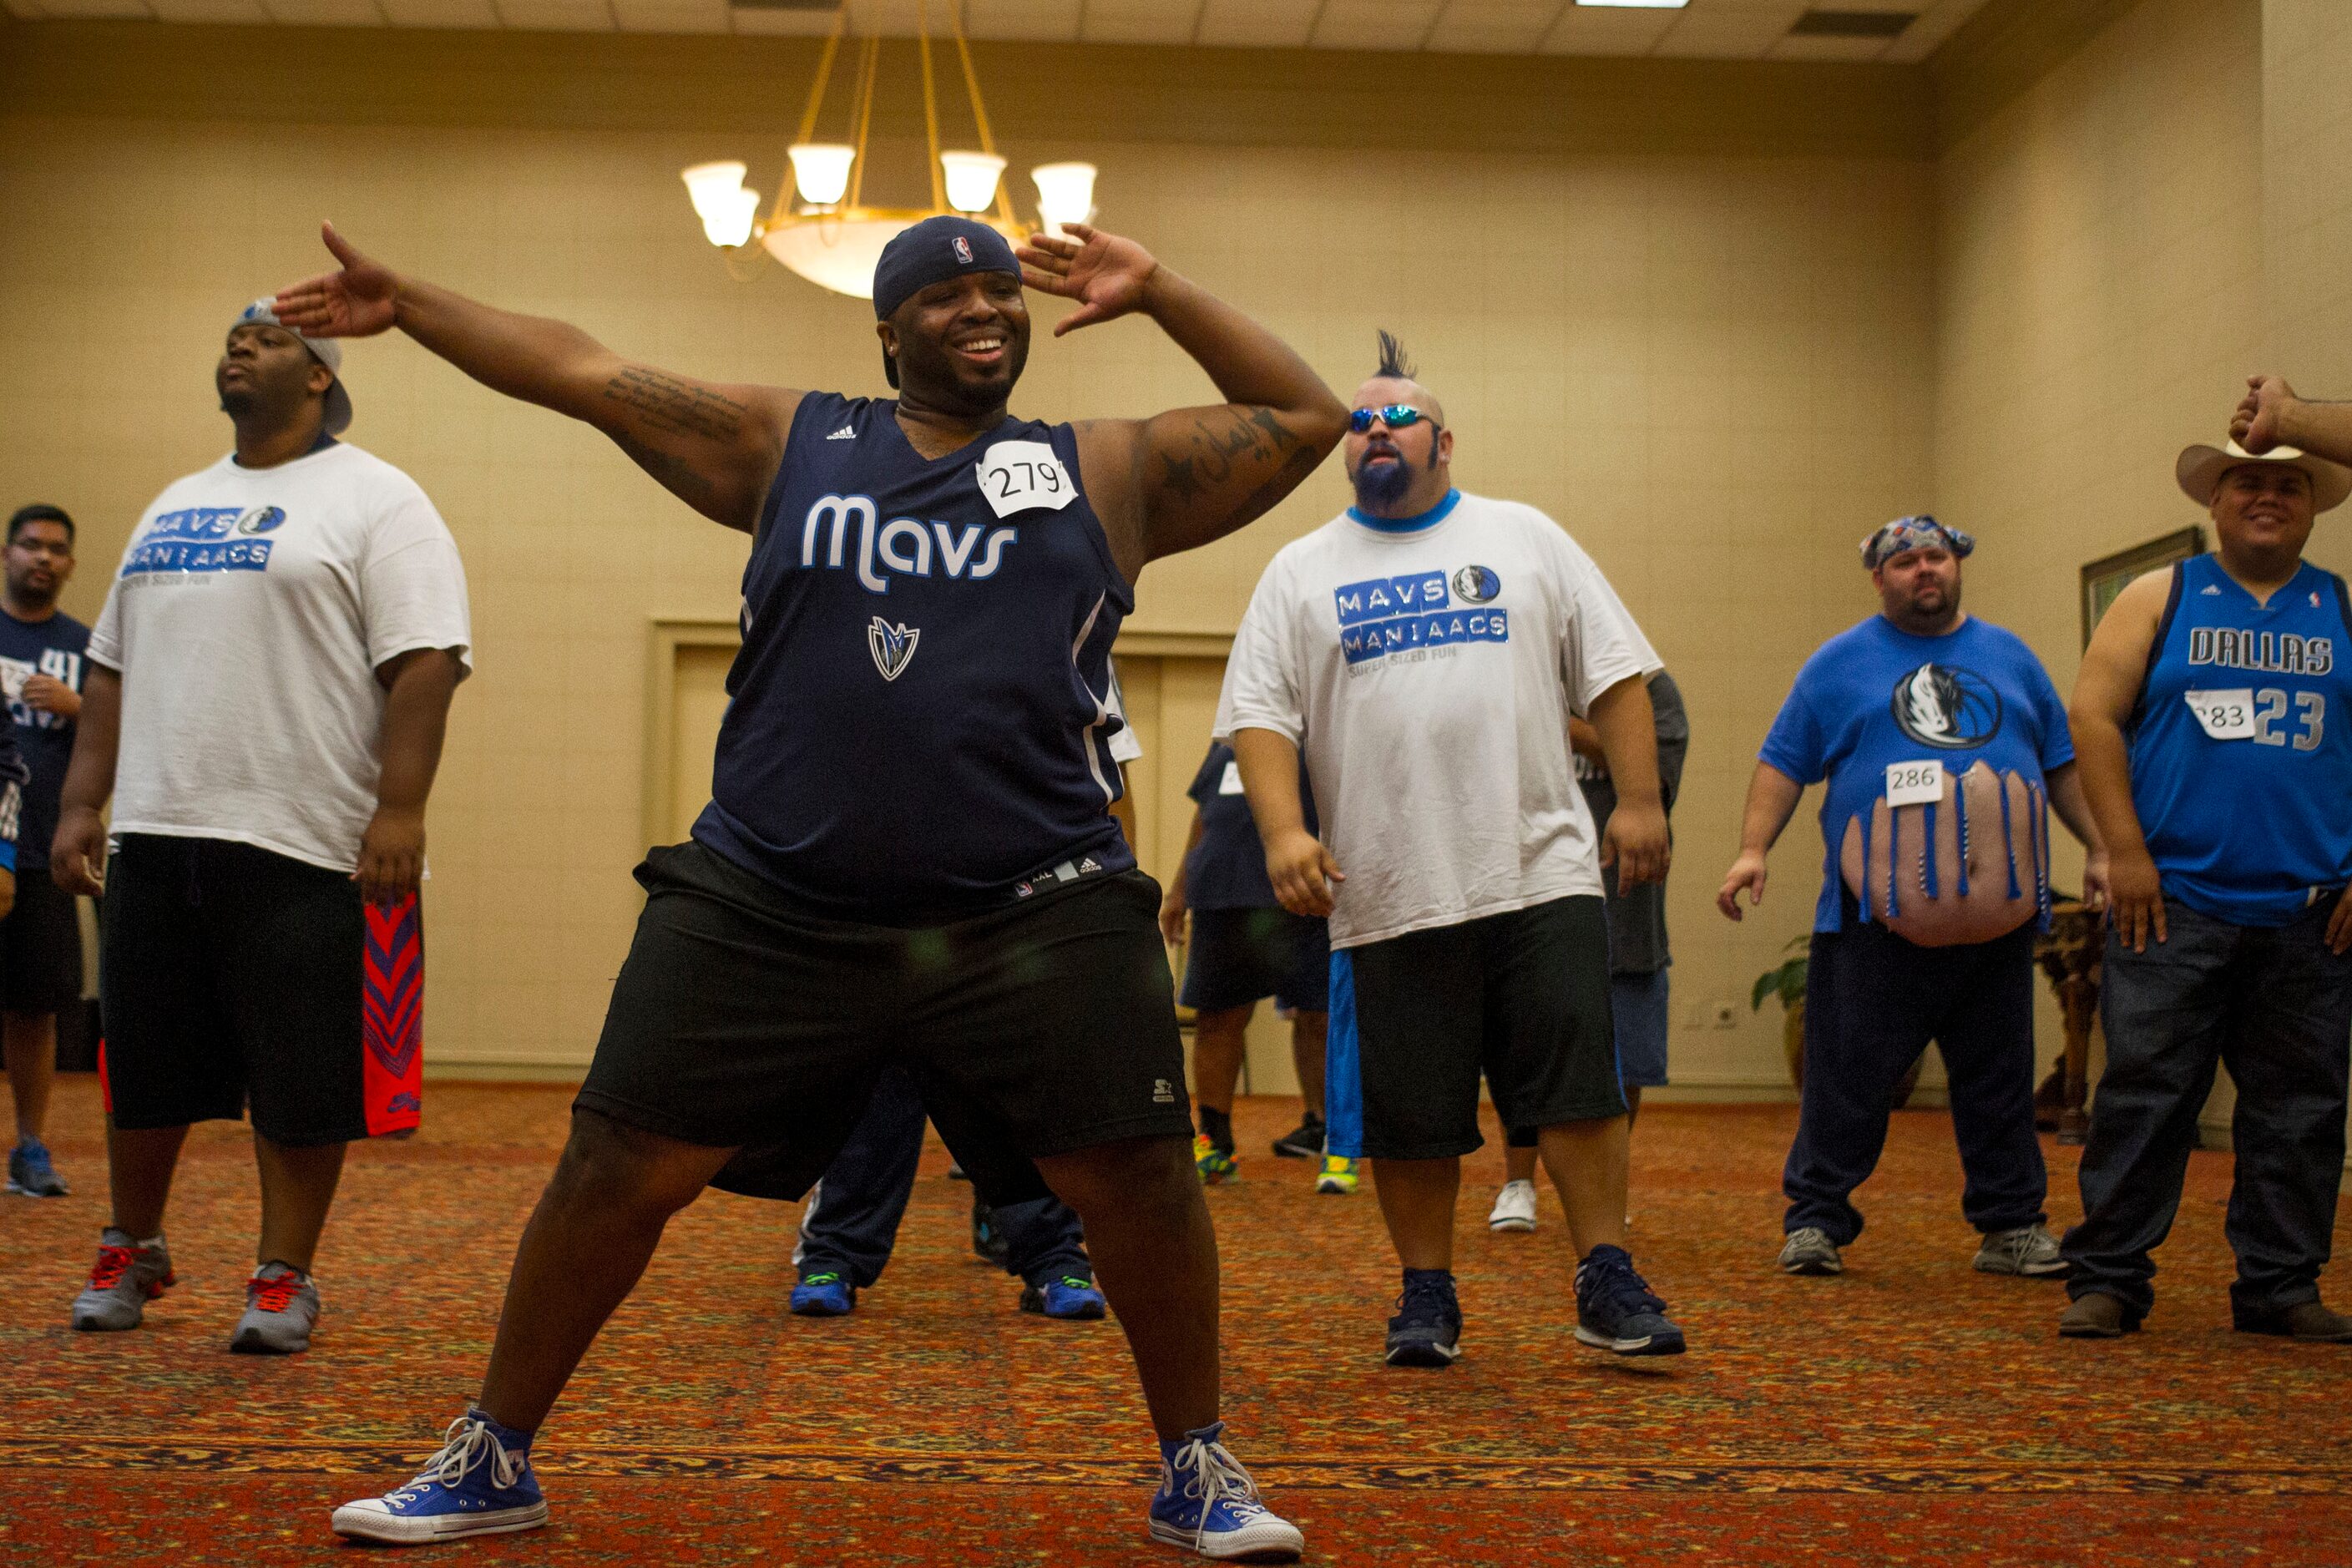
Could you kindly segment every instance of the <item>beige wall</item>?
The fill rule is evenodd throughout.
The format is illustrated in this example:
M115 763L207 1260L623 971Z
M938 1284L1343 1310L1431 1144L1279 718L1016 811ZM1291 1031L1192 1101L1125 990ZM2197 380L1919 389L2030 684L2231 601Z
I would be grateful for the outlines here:
M1099 90L1138 51L1055 54L1089 121L1060 128L1015 51L982 58L1014 164L1082 149L1102 164L1102 216L1274 325L1343 387L1362 375L1375 323L1403 333L1458 426L1461 481L1549 509L1608 569L1685 687L1696 737L1678 823L1676 1076L1700 1087L1779 1084L1778 1016L1748 1015L1748 983L1805 923L1819 847L1808 823L1791 834L1766 914L1733 932L1707 906L1734 844L1748 757L1802 656L1866 608L1851 550L1869 526L1927 500L1934 195L1914 73L1593 66L1426 67L1431 125L1396 114L1392 68L1347 58L1157 54L1128 121ZM88 615L139 508L169 479L216 458L226 437L205 381L224 323L246 299L320 267L320 216L404 267L507 304L565 317L646 360L713 376L879 391L868 309L780 273L736 285L693 224L675 171L697 158L747 153L766 189L801 77L781 77L749 133L733 65L702 40L562 40L536 54L511 37L325 35L42 26L0 35L0 103L56 107L0 121L0 471L7 498L55 498L87 521L84 574L68 604ZM443 508L467 554L480 673L460 694L432 822L430 1060L436 1068L557 1070L586 1059L637 905L627 870L642 848L644 676L651 620L730 616L743 542L688 516L588 430L489 395L399 339L353 348L354 438L415 474ZM1147 325L1130 321L1037 347L1021 405L1037 416L1142 412L1205 395L1202 378ZM1146 573L1135 627L1230 631L1265 558L1342 504L1335 468L1242 538ZM676 118L652 125L603 109L630 64ZM1286 144L1236 147L1233 106L1255 102ZM498 95L465 101L449 86L492 56L505 73ZM318 83L351 83L351 110Z

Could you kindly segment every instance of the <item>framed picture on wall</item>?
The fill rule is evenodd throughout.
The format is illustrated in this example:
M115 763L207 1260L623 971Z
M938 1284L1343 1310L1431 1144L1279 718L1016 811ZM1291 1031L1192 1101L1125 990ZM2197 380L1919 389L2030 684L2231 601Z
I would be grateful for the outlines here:
M2192 525L2082 566L2080 574L2083 641L2086 648L2095 626L2124 588L2139 575L2206 552L2202 525Z

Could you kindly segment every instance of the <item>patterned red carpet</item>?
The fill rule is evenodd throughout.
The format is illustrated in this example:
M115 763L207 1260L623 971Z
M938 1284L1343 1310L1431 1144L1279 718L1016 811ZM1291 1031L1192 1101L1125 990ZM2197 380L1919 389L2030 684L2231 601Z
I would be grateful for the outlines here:
M2227 1329L2226 1156L2199 1155L2148 1332L2112 1345L2057 1341L2061 1288L1974 1275L1948 1124L1937 1112L1906 1112L1864 1203L1874 1226L1833 1281L1778 1277L1778 1178L1791 1109L1654 1109L1635 1135L1635 1254L1694 1339L1680 1363L1625 1363L1572 1345L1564 1235L1549 1194L1535 1236L1491 1237L1482 1224L1498 1172L1480 1168L1461 1211L1465 1359L1444 1373L1388 1372L1377 1354L1394 1277L1371 1196L1315 1197L1305 1164L1264 1154L1286 1108L1244 1105L1245 1181L1211 1194L1225 1253L1229 1408L1236 1446L1325 1563L2345 1563L2352 1560L2352 1350L2248 1339ZM1050 1324L1015 1313L1016 1285L968 1255L964 1203L933 1153L896 1266L851 1319L810 1322L782 1311L794 1210L713 1194L679 1218L652 1271L573 1384L539 1450L556 1523L536 1534L430 1550L431 1561L778 1564L1166 1563L1183 1560L1142 1540L1149 1434L1114 1325ZM94 1084L63 1086L53 1142L76 1196L0 1205L0 1563L272 1563L359 1559L326 1531L331 1503L404 1479L469 1393L484 1359L513 1241L559 1145L568 1095L554 1089L435 1086L420 1135L355 1153L320 1268L328 1314L312 1353L282 1363L228 1356L223 1347L250 1262L254 1177L241 1130L215 1124L192 1139L169 1230L182 1282L131 1335L73 1335L64 1325L102 1218L104 1184ZM2053 1217L2074 1214L2072 1152L2053 1151Z

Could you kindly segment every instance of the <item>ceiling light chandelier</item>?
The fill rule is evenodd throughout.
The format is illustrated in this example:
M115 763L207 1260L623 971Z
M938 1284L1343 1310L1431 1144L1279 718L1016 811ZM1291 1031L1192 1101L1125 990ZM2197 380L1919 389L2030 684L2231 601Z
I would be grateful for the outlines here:
M733 275L748 279L769 257L824 289L870 299L876 265L887 243L905 228L929 216L952 214L977 218L1017 243L1035 232L1092 218L1096 166L1087 163L1050 163L1030 171L1037 190L1039 226L1022 223L1001 180L1007 161L996 152L968 45L959 21L950 27L981 149L942 151L927 0L920 0L917 24L930 186L929 207L877 207L863 201L881 39L877 33L853 41L858 56L856 83L849 93L853 140L845 143L815 142L817 122L847 25L849 5L843 4L824 41L815 76L789 156L791 178L763 219L759 193L743 186L748 165L740 161L706 162L681 172L708 240L726 251Z

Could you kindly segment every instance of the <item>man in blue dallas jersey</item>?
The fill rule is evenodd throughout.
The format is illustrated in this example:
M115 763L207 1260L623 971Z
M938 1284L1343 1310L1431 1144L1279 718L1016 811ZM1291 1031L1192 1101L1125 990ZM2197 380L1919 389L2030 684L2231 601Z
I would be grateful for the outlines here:
M936 1112L1012 1145L1080 1215L1135 1357L1161 1448L1151 1536L1217 1559L1291 1560L1303 1546L1220 1442L1216 1243L1192 1163L1181 1048L1153 887L1113 822L1109 648L1145 563L1233 532L1286 496L1338 442L1346 409L1291 349L1128 240L1077 226L1015 252L984 224L937 216L894 238L875 272L876 326L895 401L709 384L628 363L569 325L502 312L388 269L325 231L341 268L287 290L278 308L307 332L354 336L399 328L487 385L592 423L697 511L753 535L712 796L689 845L653 851L637 875L650 894L557 1171L522 1239L481 1395L415 1482L335 1511L338 1532L409 1543L544 1523L527 1447L583 1355L652 1256L667 1218L711 1184L778 1197L804 1192L847 1138L884 1064L905 1065ZM1047 426L1006 412L1030 343L1024 285L1079 302L1056 332L1143 312L1201 363L1227 402L1146 418Z
M2352 1342L2352 1321L2321 1302L2317 1279L2328 1260L2346 1148L2347 1069L2352 1068L2352 616L2343 580L2302 558L2316 516L2352 494L2352 469L2281 445L2274 428L2254 437L2265 452L2192 445L2176 465L2181 489L2210 510L2220 548L2131 583L2102 619L2086 651L2070 708L2084 785L2111 857L2112 919L2101 995L2108 1052L2079 1173L2084 1218L2063 1237L2072 1301L2059 1326L2067 1337L2109 1338L2136 1330L2153 1306L2151 1251L2167 1237L2217 1063L2228 1065L2236 1090L2233 1188L2225 1229L2239 1261L2231 1303L2237 1330L2307 1341Z

